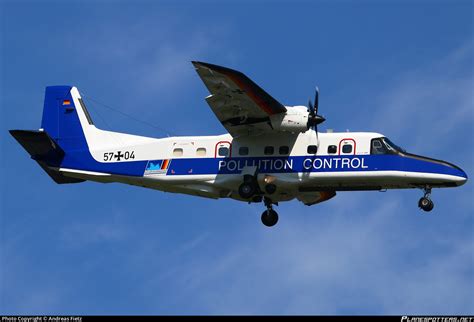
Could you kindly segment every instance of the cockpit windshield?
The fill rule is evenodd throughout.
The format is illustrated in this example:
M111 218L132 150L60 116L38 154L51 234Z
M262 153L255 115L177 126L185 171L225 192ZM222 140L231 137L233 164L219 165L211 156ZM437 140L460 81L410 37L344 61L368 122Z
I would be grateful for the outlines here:
M387 138L385 137L382 139L386 145L390 148L391 148L396 151L401 152L406 152L405 149L402 148L395 144Z
M401 152L405 152L405 150L401 148L385 137L380 137L382 138L378 138L372 139L371 144L371 154L398 154Z

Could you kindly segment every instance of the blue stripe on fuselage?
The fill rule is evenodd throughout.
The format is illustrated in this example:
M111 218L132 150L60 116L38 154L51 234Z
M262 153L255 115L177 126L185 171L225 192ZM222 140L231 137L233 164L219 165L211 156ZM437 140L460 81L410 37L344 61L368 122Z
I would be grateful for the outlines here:
M173 159L166 175L192 175L225 174L240 174L243 168L250 166L257 166L260 173L333 172L362 171L400 171L434 173L464 177L468 177L462 170L439 163L396 155L350 155L346 156L300 156L278 157L243 157L221 158L183 158ZM162 160L133 161L104 163L95 161L88 151L73 151L67 153L61 165L63 167L131 176L143 176L148 162L161 162Z
M394 155L352 155L350 156L313 156L273 157L245 157L213 159L173 159L173 163L168 171L168 175L211 174L240 174L243 168L247 166L258 166L258 173L286 173L309 172L335 172L358 171L397 171L420 172L435 173L466 177L464 172L454 168L437 163Z

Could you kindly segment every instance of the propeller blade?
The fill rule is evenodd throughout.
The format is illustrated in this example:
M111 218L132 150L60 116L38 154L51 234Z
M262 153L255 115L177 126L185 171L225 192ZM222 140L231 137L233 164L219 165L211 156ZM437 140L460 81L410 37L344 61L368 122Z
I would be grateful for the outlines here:
M319 99L319 89L316 85L315 92L315 101L314 106L311 100L309 100L308 107L309 112L308 116L308 120L307 127L312 129L316 131L316 136L318 136L317 127L318 124L320 124L326 120L323 116L318 115Z
M314 103L315 114L317 114L319 105L319 89L316 85L315 96L315 105Z

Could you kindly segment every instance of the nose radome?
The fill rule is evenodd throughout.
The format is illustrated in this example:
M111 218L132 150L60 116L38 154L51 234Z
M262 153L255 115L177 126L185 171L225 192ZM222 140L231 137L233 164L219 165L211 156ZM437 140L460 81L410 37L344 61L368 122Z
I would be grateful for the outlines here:
M427 157L410 154L407 153L408 156L414 158L421 160L427 161L427 162L437 166L439 171L444 174L450 175L450 179L446 180L453 184L457 186L461 186L467 182L468 177L465 171L458 166L452 163L442 160L435 159Z
M468 177L465 171L458 167L460 174L457 179L456 182L457 185L460 186L466 183L468 178Z

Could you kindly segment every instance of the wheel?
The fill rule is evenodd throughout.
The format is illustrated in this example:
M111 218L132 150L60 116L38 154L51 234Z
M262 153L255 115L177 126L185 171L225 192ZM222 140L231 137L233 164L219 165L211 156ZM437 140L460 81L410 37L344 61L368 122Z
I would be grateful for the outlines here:
M238 190L240 197L242 197L244 199L248 199L252 197L255 193L256 192L256 188L254 184L245 182L240 185Z
M426 211L430 211L434 208L434 204L432 200L429 200L429 204L427 208L426 207Z
M434 207L434 204L429 198L423 197L419 200L418 205L422 210L423 210L427 212L431 211Z
M267 184L265 187L265 191L269 194L273 194L276 190L276 185L272 184Z
M272 209L268 209L262 213L261 220L264 225L268 227L274 226L278 221L278 216L277 212Z

